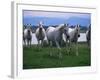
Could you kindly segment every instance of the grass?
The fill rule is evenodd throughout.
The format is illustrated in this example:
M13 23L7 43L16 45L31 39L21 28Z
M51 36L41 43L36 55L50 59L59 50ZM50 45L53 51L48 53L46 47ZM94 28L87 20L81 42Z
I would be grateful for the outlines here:
M29 48L30 47L23 47L23 69L29 69L44 68L50 68L65 67L69 67L84 66L90 66L91 64L91 58L90 49L87 45L86 43L80 43L78 44L79 50L78 48L79 52L79 56L76 56L75 53L75 47L73 47L70 54L68 56L67 49L68 48L63 47L61 51L62 55L63 55L62 59L59 59L57 55L58 55L58 49L54 47L55 48L43 47L39 48L34 45ZM53 56L50 56L50 52L54 53L53 54Z

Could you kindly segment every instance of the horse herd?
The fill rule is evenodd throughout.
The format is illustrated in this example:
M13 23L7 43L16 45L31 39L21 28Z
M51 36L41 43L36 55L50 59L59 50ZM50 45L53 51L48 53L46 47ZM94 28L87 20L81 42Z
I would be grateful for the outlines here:
M53 46L53 44L55 44L59 51L59 55L58 55L60 59L62 56L61 49L61 45L63 41L66 46L68 50L68 53L70 53L71 47L74 43L76 49L75 52L76 50L75 55L77 56L79 55L78 50L78 39L80 36L80 25L78 24L74 27L76 28L71 28L70 29L69 24L61 24L55 27L51 26L50 26L45 30L43 27L43 23L41 22L39 22L38 26L35 32L35 35L37 39L38 43L38 45L43 46L43 44L45 37L47 38L46 42L49 46L50 47L52 48ZM26 46L30 46L32 41L32 30L30 24L27 28L23 29L23 39L24 43ZM86 37L88 45L90 46L91 39L90 41L90 38L91 34L90 30L91 31L90 27L92 26L90 24L89 27L87 31L86 32ZM51 57L52 56L52 52L50 52Z

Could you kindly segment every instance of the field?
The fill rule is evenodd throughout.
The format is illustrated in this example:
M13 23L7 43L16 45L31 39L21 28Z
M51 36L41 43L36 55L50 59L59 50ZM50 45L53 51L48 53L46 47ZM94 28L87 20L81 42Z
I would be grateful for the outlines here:
M79 56L76 56L75 53L75 47L73 47L70 54L68 56L67 49L66 47L63 47L61 51L62 55L62 59L59 59L57 55L58 55L58 49L56 47L52 48L48 47L39 47L39 48L35 45L30 46L32 47L25 47L24 45L23 50L23 69L31 69L46 68L50 68L65 67L70 67L85 66L90 66L91 64L91 51L89 47L88 47L86 43L80 43L78 44L79 50L78 48L79 52ZM50 56L50 50L53 54L53 56Z

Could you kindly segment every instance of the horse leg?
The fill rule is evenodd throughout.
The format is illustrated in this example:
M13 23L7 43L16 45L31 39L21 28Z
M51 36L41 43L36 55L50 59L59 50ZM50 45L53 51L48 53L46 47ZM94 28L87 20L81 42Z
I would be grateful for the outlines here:
M69 52L69 45L67 39L65 44L67 55Z
M23 38L24 46L25 44L25 40Z
M87 44L89 47L89 40L87 38Z
M39 46L40 42L41 41L37 40L38 41L37 48Z
M41 48L41 43L39 39L38 41L38 45L37 46L39 51Z
M26 43L26 38L25 41L25 48L27 44Z
M89 40L89 47L91 47L91 40Z
M30 48L31 46L31 39L29 42Z
M24 42L24 46L25 44L25 39L23 40Z
M66 46L63 44L65 44L64 40L61 40L60 44L62 48L63 47Z
M78 56L79 55L78 50L78 42L76 42L76 56Z
M87 43L90 48L91 45L90 40L87 40Z
M30 42L30 46L32 46L32 38L31 36Z
M53 49L53 45L52 47L53 44L52 41L49 41L50 47L48 47ZM52 50L50 50L49 54L50 52L50 56L54 55L52 54Z
M43 48L43 40L41 40L41 45Z
M57 48L60 49L61 49L59 44L57 40L56 42L55 40Z
M59 54L59 58L62 58L61 49L59 45L58 41L54 41L56 42L57 49L58 47Z
M32 40L30 40L30 47L32 44Z
M72 47L72 43L70 39L69 42L68 47L69 45L68 50L68 55L71 54Z
M29 48L29 40L27 38L27 44Z

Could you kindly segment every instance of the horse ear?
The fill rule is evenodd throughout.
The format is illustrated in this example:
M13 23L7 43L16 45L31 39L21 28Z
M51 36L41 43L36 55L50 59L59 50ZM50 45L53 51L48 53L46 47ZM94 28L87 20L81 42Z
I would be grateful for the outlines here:
M80 27L79 23L78 25L77 23L77 27Z
M29 27L31 27L31 24L29 24Z
M41 25L43 25L43 22L41 20L38 25L39 28Z
M38 23L37 26L38 28L40 25L40 23Z
M69 27L69 23L67 23L67 27Z
M91 28L91 24L89 24L88 27L89 30Z
M64 28L66 26L65 22L64 24Z
M32 24L30 24L30 29L32 29Z
M41 21L38 23L41 25L43 25L43 22Z
M91 25L91 24L88 25L90 29Z

